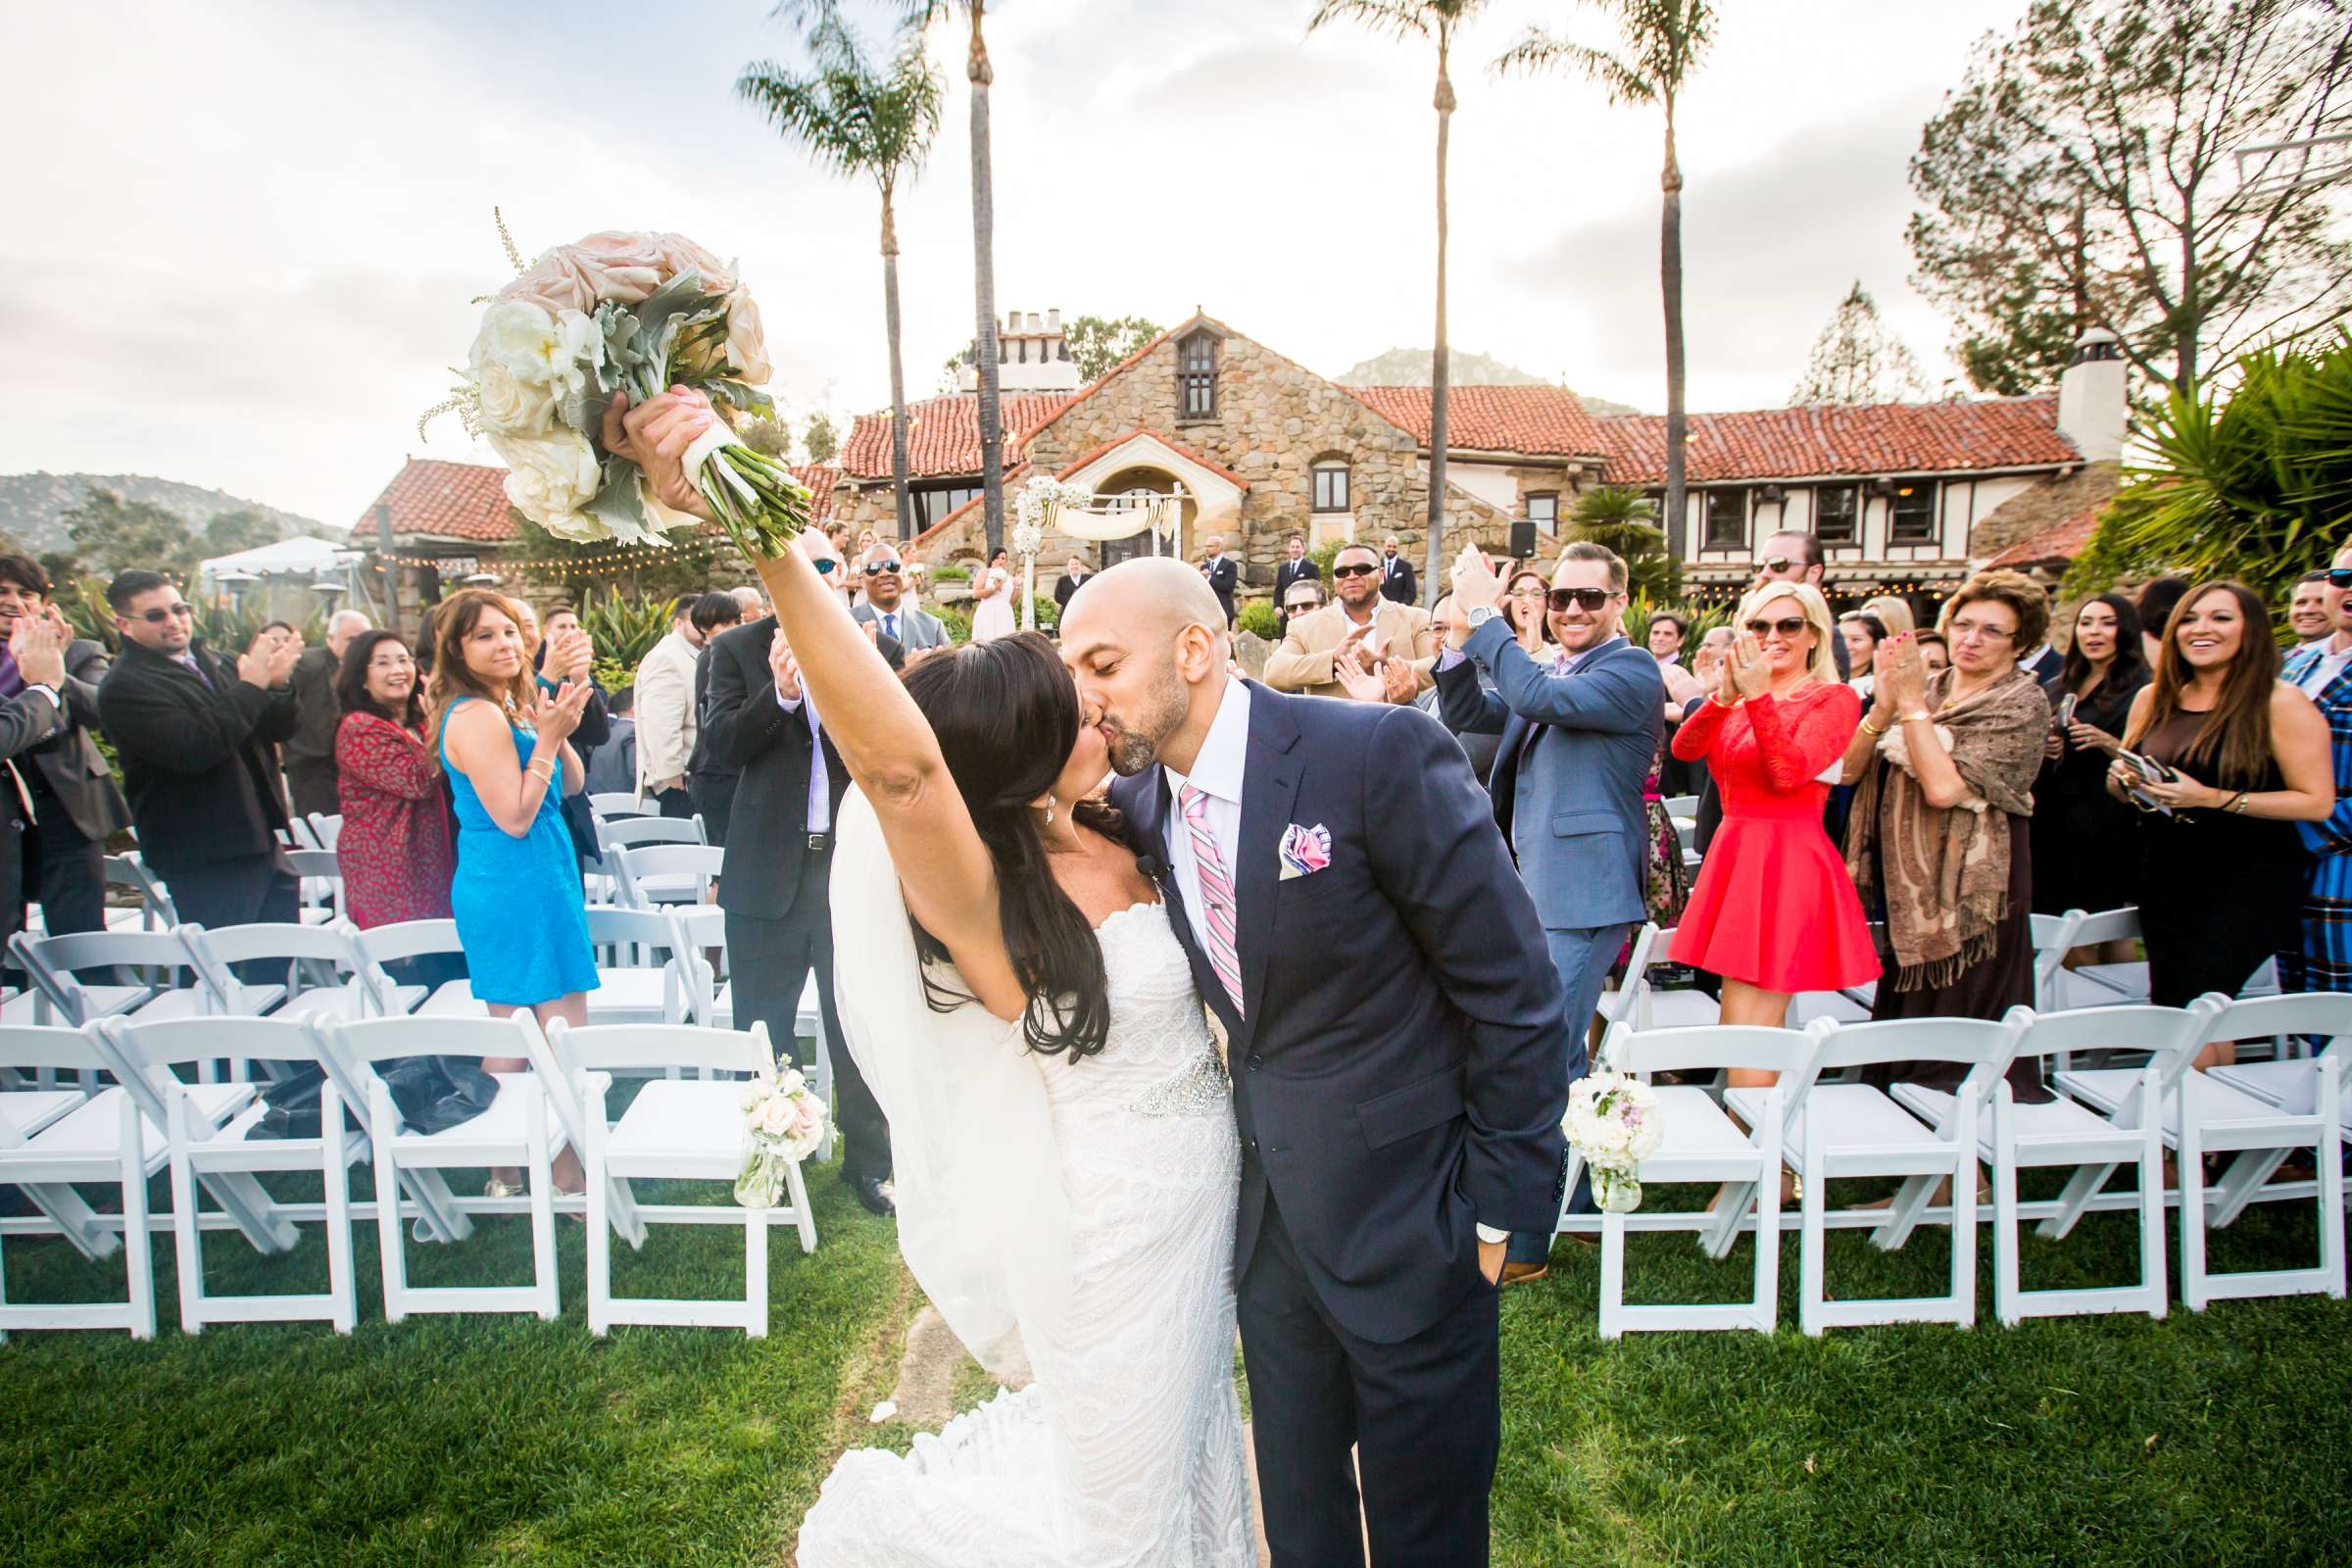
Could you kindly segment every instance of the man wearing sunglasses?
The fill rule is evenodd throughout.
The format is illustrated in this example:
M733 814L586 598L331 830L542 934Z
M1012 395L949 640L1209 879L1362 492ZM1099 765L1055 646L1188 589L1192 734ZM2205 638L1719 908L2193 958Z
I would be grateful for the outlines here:
M949 635L943 621L906 602L905 564L896 546L885 544L873 546L863 559L858 576L865 600L853 613L858 620L875 626L878 644L888 652L887 638L903 650L893 667L901 667L950 644Z
M1332 564L1333 602L1318 611L1290 616L1280 647L1268 659L1264 679L1277 690L1343 699L1349 695L1335 671L1335 661L1351 658L1360 669L1372 671L1385 662L1403 660L1413 668L1417 690L1427 688L1438 648L1428 612L1382 597L1382 559L1370 545L1351 544L1339 551Z
M1602 545L1567 545L1552 576L1545 616L1559 653L1541 663L1522 650L1499 612L1505 584L1474 546L1453 564L1452 592L1459 611L1436 669L1442 716L1452 730L1501 735L1488 781L1495 820L1511 844L1540 917L1565 996L1564 1028L1570 1082L1584 1075L1588 1027L1604 980L1630 930L1646 918L1647 825L1642 792L1662 736L1665 684L1657 661L1619 631L1628 593L1626 563ZM1544 1273L1552 1237L1515 1234L1505 1255L1505 1285ZM1494 688L1482 690L1481 671Z
M1824 557L1820 543L1810 532L1785 531L1768 536L1756 561L1756 572L1749 586L1758 587L1771 580L1812 584L1826 593ZM1842 638L1831 638L1831 648L1838 678L1842 681L1850 677L1850 657Z
M168 883L179 918L210 927L296 919L298 886L275 835L288 819L273 760L276 746L294 735L299 716L289 675L302 647L298 638L265 637L231 660L193 638L191 610L172 581L153 571L132 568L117 575L105 591L122 638L121 656L97 689L100 727L116 747L142 858Z

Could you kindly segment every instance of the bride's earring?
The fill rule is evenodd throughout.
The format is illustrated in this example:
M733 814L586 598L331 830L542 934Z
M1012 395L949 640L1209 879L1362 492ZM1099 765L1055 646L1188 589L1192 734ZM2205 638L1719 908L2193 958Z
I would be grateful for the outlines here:
M1056 800L1050 792L1047 798L1047 806L1045 815L1045 823L1050 826L1054 822Z

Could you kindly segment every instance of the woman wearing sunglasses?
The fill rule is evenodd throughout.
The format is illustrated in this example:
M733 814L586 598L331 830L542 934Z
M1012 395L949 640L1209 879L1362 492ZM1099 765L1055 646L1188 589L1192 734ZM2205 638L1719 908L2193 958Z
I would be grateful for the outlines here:
M2052 714L2039 683L2016 662L2019 652L2040 645L2048 624L2048 599L2041 587L2015 571L1993 570L1969 578L1945 605L1939 626L1949 646L1950 668L1931 678L1914 637L1890 637L1876 653L1874 705L1846 752L1843 777L1858 785L1846 833L1847 867L1866 902L1883 907L1892 971L1877 988L1873 1013L1878 1018L1942 1016L1999 1019L2010 1006L2033 1004L2031 814ZM1903 1066L1902 1078L1946 1087L1959 1081L1957 1068ZM2012 1081L2023 1098L2045 1099L2029 1061Z
M1714 692L1675 731L1673 755L1688 761L1704 758L1721 793L1724 814L1677 930L1672 957L1720 976L1722 1023L1781 1027L1793 993L1860 986L1880 971L1856 893L1821 822L1829 786L1822 775L1842 757L1861 717L1861 697L1836 678L1830 641L1836 635L1826 602L1812 585L1774 579L1748 591L1734 621L1738 632L1723 662ZM1771 1082L1771 1073L1733 1074L1735 1085Z

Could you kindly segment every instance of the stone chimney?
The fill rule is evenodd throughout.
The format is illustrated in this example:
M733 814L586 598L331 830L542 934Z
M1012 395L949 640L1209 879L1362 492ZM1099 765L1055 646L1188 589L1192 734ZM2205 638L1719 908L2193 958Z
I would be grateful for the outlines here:
M2057 426L2088 462L2117 462L2121 458L2127 423L2126 363L2114 333L2092 326L2079 338L2076 355L2060 378Z
M999 383L1002 392L1048 392L1076 390L1083 384L1064 338L1060 312L1056 309L1041 313L1007 310L1000 341ZM968 364L958 368L957 383L960 390L974 393L979 385L976 368Z

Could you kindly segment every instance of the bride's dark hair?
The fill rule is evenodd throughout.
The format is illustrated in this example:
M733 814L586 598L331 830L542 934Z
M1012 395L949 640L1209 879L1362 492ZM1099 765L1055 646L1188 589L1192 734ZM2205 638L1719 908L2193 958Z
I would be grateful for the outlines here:
M1082 718L1074 685L1049 639L1026 632L935 654L907 669L904 683L937 737L945 760L996 868L1003 937L1016 976L1029 1000L1022 1023L1027 1048L1044 1054L1067 1054L1074 1060L1103 1050L1109 1027L1108 982L1100 944L1086 916L1056 883L1028 806L1049 790L1068 760ZM915 922L928 1004L942 1012L972 999L934 983L930 965L950 958L945 946ZM1076 820L1134 849L1136 844L1121 815L1099 799L1067 804Z

